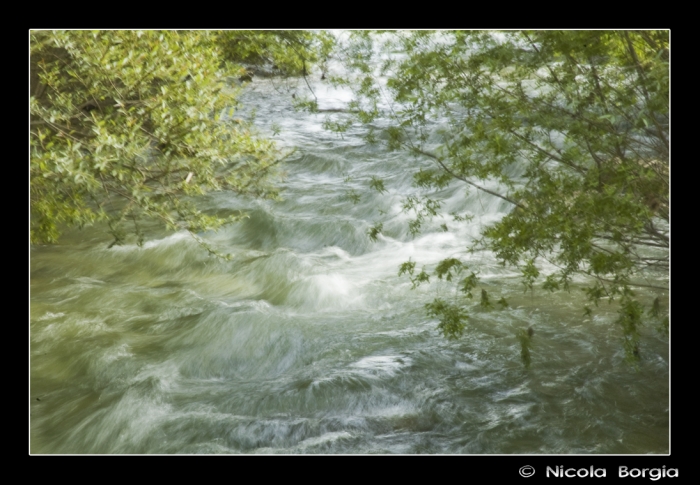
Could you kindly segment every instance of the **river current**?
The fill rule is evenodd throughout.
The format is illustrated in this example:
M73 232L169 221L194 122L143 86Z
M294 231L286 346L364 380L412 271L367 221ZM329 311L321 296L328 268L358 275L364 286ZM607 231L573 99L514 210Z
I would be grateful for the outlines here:
M35 453L81 453L486 454L530 453L535 454L664 454L669 452L669 340L649 324L642 329L641 358L637 370L626 363L614 307L604 304L590 317L583 316L584 294L576 287L569 293L525 292L515 272L498 264L490 254L464 251L481 229L511 209L503 201L456 183L440 192L446 211L475 216L472 220L434 219L414 238L406 228L411 216L401 211L402 198L415 193L410 172L421 161L362 142L362 128L354 125L342 138L321 128L327 113L303 113L292 109L294 88L274 79L256 79L242 96L242 104L256 113L256 124L284 147L298 147L283 165L282 201L250 201L223 192L203 199L202 208L222 215L244 210L250 218L202 236L217 249L234 257L228 262L211 256L186 233L162 233L153 228L143 248L133 244L108 248L110 239L100 227L71 231L57 245L31 247L30 366L30 452ZM437 321L427 316L423 305L455 289L438 281L412 289L409 279L397 276L400 263L411 260L428 267L451 255L463 257L480 275L489 294L508 299L509 308L484 310L474 300L464 337L450 342L437 332ZM314 83L321 110L342 109L348 97ZM531 367L522 366L517 331L534 328ZM387 193L370 189L371 176L384 177ZM383 233L373 242L366 232L376 222L383 222ZM641 297L666 301L669 293L645 290Z

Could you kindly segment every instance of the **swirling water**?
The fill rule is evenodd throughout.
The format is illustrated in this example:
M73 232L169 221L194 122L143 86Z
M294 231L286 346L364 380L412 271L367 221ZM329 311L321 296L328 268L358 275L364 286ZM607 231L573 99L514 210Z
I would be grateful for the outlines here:
M280 129L280 145L299 148L284 164L283 201L245 201L225 192L203 200L203 208L222 214L245 209L251 218L204 237L219 250L235 256L230 263L211 257L185 233L162 234L154 230L144 246L128 245L107 249L109 240L98 228L68 233L60 245L31 247L30 372L30 436L32 453L465 453L669 453L669 340L648 326L643 329L641 362L636 370L626 364L614 310L603 305L591 318L582 317L583 293L525 293L514 271L500 266L488 253L465 254L466 247L481 229L510 210L504 202L455 184L440 193L448 212L475 214L472 221L436 220L425 225L423 234L411 238L400 200L412 192L410 168L422 162L361 142L357 125L341 138L320 128L325 115L295 112L291 106L291 91L274 80L256 80L243 97L244 105L255 109L261 129ZM509 300L510 308L484 311L475 302L464 337L449 342L436 331L437 321L426 316L423 304L454 290L438 282L412 290L408 279L397 276L399 264L410 259L429 266L450 255L461 255L482 275L484 288ZM533 326L532 367L523 368L516 332ZM314 85L322 108L341 108L345 94ZM389 193L380 194L368 188L371 175L383 176ZM384 232L375 243L365 233L375 221L383 221ZM357 203L349 196L351 189L361 197ZM647 292L649 298L668 294Z

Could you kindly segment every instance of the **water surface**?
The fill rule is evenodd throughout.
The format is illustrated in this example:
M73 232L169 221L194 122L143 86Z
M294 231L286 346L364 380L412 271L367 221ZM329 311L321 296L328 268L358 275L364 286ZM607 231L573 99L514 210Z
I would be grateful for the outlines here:
M583 317L584 295L575 285L571 293L524 292L517 275L485 253L466 254L465 249L484 227L511 209L502 200L472 192L456 182L441 193L447 212L476 215L471 222L436 219L415 239L406 229L409 216L400 212L402 198L414 192L410 172L420 161L361 142L359 125L340 138L320 128L326 114L297 113L291 108L291 88L273 79L252 82L242 104L255 109L261 130L280 129L279 144L300 147L284 165L283 202L241 200L228 192L211 195L201 204L211 212L249 211L249 220L202 236L234 259L228 262L213 258L185 233L165 234L154 229L144 247L129 245L107 249L109 238L98 228L69 232L59 245L31 247L30 420L31 453L466 453L669 453L669 341L650 326L642 328L641 362L637 371L624 362L621 329L614 324L615 308L604 305L590 318ZM397 276L399 264L410 259L429 266L450 255L462 256L481 274L485 289L510 301L506 310L481 310L475 301L465 336L449 342L436 331L437 321L426 316L423 305L438 296L451 296L454 288L436 283L413 290L407 278ZM517 331L533 326L532 367L522 367ZM315 85L321 108L342 107L347 95ZM388 194L369 190L370 176L384 176ZM365 233L377 220L384 223L384 232L375 243ZM646 291L641 298L666 300L667 292ZM348 194L351 189L361 196L356 204Z

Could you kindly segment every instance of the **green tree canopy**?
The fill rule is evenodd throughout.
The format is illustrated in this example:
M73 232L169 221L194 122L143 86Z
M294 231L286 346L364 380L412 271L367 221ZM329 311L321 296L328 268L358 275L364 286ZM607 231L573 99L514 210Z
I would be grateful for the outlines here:
M161 220L169 229L183 228L193 232L216 227L230 220L203 214L188 200L209 191L225 189L253 197L277 197L272 178L275 166L284 157L272 142L256 134L251 125L233 116L239 87L225 82L226 76L242 76L246 71L237 63L273 60L282 71L294 74L327 54L329 38L309 32L265 31L250 32L154 31L33 31L30 36L31 60L30 104L31 120L31 161L30 166L31 242L56 242L62 227L106 222L117 245L131 232L142 238L139 222L145 218Z
M512 210L485 231L470 247L490 249L502 263L520 268L527 289L540 282L546 290L567 289L574 274L588 275L590 283L585 290L593 304L602 298L618 299L627 355L635 357L643 311L632 288L645 285L646 274L669 274L669 35L668 31L565 31L503 32L421 31L384 33L354 32L344 56L354 75L334 81L352 87L357 95L352 104L359 121L369 123L382 116L394 121L381 136L373 129L367 132L367 141L386 140L389 146L435 162L432 170L414 169L415 184L431 192L459 180L467 189L488 193L503 200ZM440 318L440 329L448 338L462 335L467 316L462 298L449 302L439 299L427 306L428 314ZM470 296L478 281L463 261L450 257L436 266L433 275L453 281L465 296ZM425 219L439 215L442 201L429 194L408 199L404 207L417 215L410 228L415 234ZM400 268L416 284L430 280L430 272L415 273L415 262L408 262ZM554 273L540 276L544 260L559 269ZM327 124L342 131L349 124L337 120ZM657 299L651 313L661 318ZM488 295L482 291L482 304L489 305ZM375 239L382 226L378 224L371 234ZM662 323L668 330L668 316Z
M227 60L239 63L253 65L268 65L275 72L291 76L306 76L312 65L319 64L323 70L335 44L335 38L327 32L316 32L299 30L295 31L285 30L274 31L266 30L231 30L219 32L219 43L222 47L223 54Z

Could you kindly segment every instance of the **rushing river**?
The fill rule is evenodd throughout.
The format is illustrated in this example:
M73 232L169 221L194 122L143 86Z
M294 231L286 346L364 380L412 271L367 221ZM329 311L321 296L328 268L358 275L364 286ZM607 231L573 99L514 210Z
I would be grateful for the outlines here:
M583 317L584 292L525 293L516 273L499 265L488 252L465 255L465 248L481 229L510 209L502 200L474 192L465 197L465 186L456 183L440 193L448 212L476 215L470 222L436 219L413 239L406 226L410 216L401 212L401 199L413 192L409 167L419 163L403 154L364 144L356 126L341 138L322 129L324 115L294 112L291 91L278 81L255 79L242 101L257 112L257 123L284 146L299 148L284 165L283 202L249 201L221 192L203 200L204 209L222 214L245 209L251 218L204 236L217 249L235 256L228 262L209 256L188 234L152 232L144 246L128 245L108 249L109 237L99 228L68 232L59 245L31 247L30 374L30 436L32 453L463 453L669 453L669 342L650 325L642 328L641 359L637 370L625 363L621 329L614 324L614 308L604 304L589 318ZM481 310L475 300L465 336L453 342L442 337L423 308L426 302L455 290L435 282L413 290L407 278L397 276L400 263L410 260L429 266L450 255L462 255L483 279L483 287L511 304L505 310ZM534 327L531 368L522 366L517 331ZM315 85L321 109L342 108L345 96ZM389 193L380 194L368 188L371 175L383 176ZM365 233L377 221L383 221L384 232L375 243ZM640 295L666 301L668 293L649 291Z

